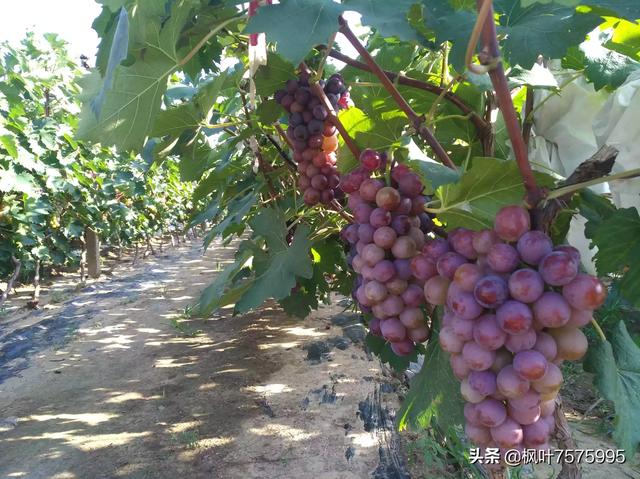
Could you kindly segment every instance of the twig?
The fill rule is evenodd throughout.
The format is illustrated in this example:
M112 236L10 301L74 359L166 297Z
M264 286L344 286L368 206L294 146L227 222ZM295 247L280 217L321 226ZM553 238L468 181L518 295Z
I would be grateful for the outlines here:
M334 208L347 222L351 223L355 222L353 218L350 214L346 212L338 200L334 199L330 203Z
M349 149L356 159L360 157L360 149L351 137L335 113L333 108L322 87L319 83L315 82L311 86L314 93L321 101L327 110L328 114L328 119L336 128L342 137ZM300 67L301 71L305 72L310 75L310 71L306 64L301 63Z
M597 178L605 177L610 172L613 167L618 150L608 145L603 145L592 157L580 164L572 174L564 181L560 184L560 188L554 191L559 191L568 186L582 183ZM533 215L534 225L542 231L549 232L550 228L560 211L566 207L574 191L568 191L566 194L549 199L547 201L543 208L536 210Z
M292 170L296 170L296 166L292 159L289 157L278 143L271 135L266 134L268 141L275 147L279 154L284 160L286 165Z
M483 50L479 57L482 63L490 68L489 75L495 90L499 108L503 115L504 120L511 142L514 153L527 193L525 200L529 207L535 207L543 197L538 186L529 161L527 150L515 109L501 59L493 13L492 0L477 0L478 10L482 13L484 8L487 12L482 31Z
M636 178L640 176L640 168L630 170L586 181L565 186L552 191L546 195L546 199L555 199L585 188L606 182Z
M441 95L444 91L444 99L448 101L459 109L466 115L470 115L469 119L474 125L480 138L484 137L491 129L490 125L458 96L451 92L447 92L445 88L392 72L391 71L383 70L387 78L402 85L422 90L432 93L436 95ZM361 70L371 72L371 68L365 63L353 59L335 50L331 50L328 55L348 65ZM319 47L325 50L326 47Z
M6 301L11 291L14 287L14 285L19 275L22 263L20 259L19 261L14 255L11 258L15 268L13 273L7 284L7 287L0 297L0 307Z
M385 88L390 94L404 113L409 119L419 135L427 142L440 162L452 169L456 170L457 168L445 150L425 124L423 118L416 114L411 107L399 92L391 80L386 75L349 27L346 21L340 16L340 32L345 36L358 52L368 65L373 73L378 77Z

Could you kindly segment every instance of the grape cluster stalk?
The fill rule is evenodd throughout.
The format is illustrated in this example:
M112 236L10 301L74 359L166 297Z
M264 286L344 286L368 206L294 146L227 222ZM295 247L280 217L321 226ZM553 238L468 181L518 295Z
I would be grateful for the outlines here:
M388 340L395 355L403 356L412 353L417 343L422 343L428 338L429 330L425 320L423 288L425 279L431 276L430 265L421 261L418 255L427 240L425 233L431 230L433 226L431 219L423 210L428 198L423 195L424 187L419 177L402 164L390 168L390 185L386 180L384 174L388 166L386 155L367 148L360 155L360 166L341 179L340 187L348 196L347 205L352 212L355 222L342 231L342 238L352 246L348 259L350 267L357 273L353 296L362 311L372 316L369 325L370 332Z
M321 203L326 205L332 202L338 193L339 177L336 167L336 151L338 147L338 134L336 128L328 120L329 113L319 97L315 95L309 84L309 75L303 72L299 77L288 81L285 88L276 92L275 99L288 113L288 127L285 133L293 146L293 160L297 163L298 179L298 186L307 205L311 206ZM335 110L349 106L349 94L341 76L335 73L327 82L320 82L327 97Z
M593 311L602 305L606 297L606 289L597 278L580 272L580 254L576 248L566 245L555 246L545 233L531 229L529 212L518 206L505 206L496 215L494 228L475 232L462 228L451 231L447 239L428 240L421 255L433 273L423 285L427 303L444 306L439 342L442 349L450 354L450 363L454 374L461 382L460 388L464 401L465 431L468 438L480 447L548 449L550 437L555 429L554 416L555 400L563 381L560 365L563 361L580 359L587 351L587 339L580 328L592 321Z

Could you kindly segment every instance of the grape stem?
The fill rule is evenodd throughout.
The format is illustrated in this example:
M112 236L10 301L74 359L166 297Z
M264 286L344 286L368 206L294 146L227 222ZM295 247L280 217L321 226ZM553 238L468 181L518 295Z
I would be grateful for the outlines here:
M593 326L601 340L604 342L608 341L604 332L601 327L595 319L596 318L592 318L591 321L592 326Z
M284 130L280 124L276 123L274 126L276 130L279 134L282 140L283 140L292 150L294 145L293 145L292 141L288 138Z
M469 119L475 126L478 135L481 139L491 132L491 126L456 94L448 91L444 88L433 84L412 78L386 70L382 70L387 78L399 84L429 92L438 95L444 94L444 99L448 101L460 110L466 115L469 115ZM372 70L367 64L351 58L335 50L331 49L327 55L353 67L365 71L372 72ZM327 47L318 47L321 49L327 50Z
M527 205L531 208L535 208L542 198L542 192L538 186L530 164L528 160L528 154L513 102L500 55L495 22L493 13L492 0L477 0L477 6L479 13L479 17L484 17L484 22L481 33L483 49L479 56L481 63L487 67L495 92L498 105L502 113L522 179L527 193L525 199ZM467 50L473 52L476 46L473 35Z
M401 95L394 84L387 76L350 28L344 18L339 17L340 31L350 42L369 66L371 72L377 76L382 84L411 122L419 135L427 142L440 162L452 169L457 171L457 168L445 150L429 129L424 122L424 118L418 115Z
M336 128L342 137L352 154L358 159L360 155L360 150L355 141L351 138L343 124L341 123L334 110L321 85L314 81L311 86L313 92L321 101L325 107L328 113L328 119ZM305 63L300 63L300 70L306 73L311 79L311 74L309 69Z
M596 185L602 183L617 180L632 179L640 176L640 168L634 169L590 180L561 187L548 193L545 199L555 199L575 192L581 189Z

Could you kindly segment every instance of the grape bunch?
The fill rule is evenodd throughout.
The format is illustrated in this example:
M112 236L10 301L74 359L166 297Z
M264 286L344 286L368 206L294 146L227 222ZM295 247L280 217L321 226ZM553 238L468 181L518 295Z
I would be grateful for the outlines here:
M343 230L343 238L352 246L348 264L358 274L353 295L363 312L370 313L373 317L369 323L370 333L383 337L390 342L393 352L399 356L410 354L417 343L425 342L429 333L422 308L424 302L423 289L425 279L432 276L431 265L421 261L418 255L425 243L426 238L422 228L427 229L432 220L427 216L425 221L422 214L427 198L422 195L423 185L419 177L403 165L397 165L390 170L391 185L386 184L383 174L387 167L386 155L367 148L360 156L360 167L342 178L340 186L348 196L347 205L353 213L355 223L348 226Z
M559 365L565 360L577 360L587 352L587 339L580 329L591 321L593 311L603 304L607 290L597 278L580 272L580 256L578 250L568 245L554 246L550 238L541 231L530 230L530 219L528 211L518 206L506 206L499 211L495 219L494 229L475 232L460 228L451 232L447 239L430 239L423 249L422 257L432 273L424 284L426 302L445 306L439 338L440 346L450 354L450 363L455 376L461 381L461 392L465 402L466 436L481 447L520 448L549 448L548 441L555 428L553 416L556 397L564 380Z
M318 203L329 204L335 197L339 182L339 177L336 167L336 151L338 147L338 134L335 127L327 120L329 112L321 100L314 93L309 84L309 76L302 72L298 78L287 81L285 89L276 92L275 99L288 113L288 127L286 133L293 146L293 158L297 165L298 176L298 186L307 205L311 206ZM333 75L324 85L325 93L335 109L348 102L348 93L340 75Z

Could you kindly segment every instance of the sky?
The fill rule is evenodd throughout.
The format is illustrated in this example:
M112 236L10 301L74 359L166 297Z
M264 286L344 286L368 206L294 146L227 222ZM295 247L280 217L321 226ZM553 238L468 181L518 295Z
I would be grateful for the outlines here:
M8 41L15 45L24 37L26 32L30 30L40 34L45 33L56 33L69 43L69 51L72 56L77 59L83 54L93 60L100 39L90 25L100 12L101 7L92 0L0 0L0 42ZM343 52L357 58L357 54L348 42L338 36L337 40ZM359 19L357 14L350 12L345 15L351 24L357 24Z
M24 37L26 32L30 30L40 34L45 33L56 33L68 42L71 55L77 59L82 54L92 58L95 54L99 40L97 34L92 30L91 25L94 19L100 13L101 7L92 0L0 0L0 41L8 41L15 45Z

